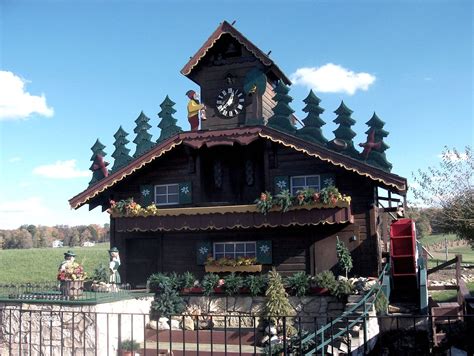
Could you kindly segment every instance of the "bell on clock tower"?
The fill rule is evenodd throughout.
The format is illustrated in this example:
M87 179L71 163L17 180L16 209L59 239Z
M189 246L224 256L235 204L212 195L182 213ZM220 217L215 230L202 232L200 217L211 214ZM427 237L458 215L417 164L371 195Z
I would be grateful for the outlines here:
M269 117L273 114L272 109L275 105L273 99L273 89L279 80L290 86L291 82L269 57L246 38L230 24L224 20L210 37L184 67L180 72L201 86L201 102L206 108L206 120L201 122L201 129L208 129L215 130L250 125L264 124Z

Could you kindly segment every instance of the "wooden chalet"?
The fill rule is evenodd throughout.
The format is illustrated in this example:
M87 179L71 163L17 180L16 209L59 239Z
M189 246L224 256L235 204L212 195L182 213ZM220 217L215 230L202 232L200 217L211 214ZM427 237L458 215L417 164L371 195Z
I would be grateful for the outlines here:
M272 60L227 22L223 22L184 67L181 72L200 86L202 103L206 105L206 120L201 122L201 131L179 131L163 136L145 152L136 156L93 180L88 188L69 201L74 210L88 203L90 209L100 206L107 211L112 199L116 202L131 198L145 208L155 203L157 210L149 214L119 216L112 214L110 221L111 245L119 248L122 260L121 273L124 280L135 286L144 284L148 276L155 272L193 272L199 277L205 273L204 264L208 256L219 257L255 256L265 272L273 266L285 275L302 270L312 274L336 267L336 237L343 241L351 252L354 262L353 273L359 275L376 275L380 269L382 252L380 206L377 192L381 189L404 196L407 189L406 179L335 148L329 144L308 140L294 132L289 132L270 126L275 105L274 91L279 83L290 84L288 79ZM286 188L293 194L304 187L319 190L333 185L342 193L351 197L350 201L294 207L285 212L273 209L265 215L260 212L254 202L265 191L275 194ZM243 98L230 112L223 112L219 94L229 90Z

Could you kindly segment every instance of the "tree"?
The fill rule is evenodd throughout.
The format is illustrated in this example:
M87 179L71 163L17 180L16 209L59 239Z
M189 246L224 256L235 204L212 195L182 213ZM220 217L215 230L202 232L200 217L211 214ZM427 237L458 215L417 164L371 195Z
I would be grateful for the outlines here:
M93 162L89 169L93 172L91 181L89 183L89 187L104 178L108 176L107 166L109 164L102 159L107 155L104 150L105 146L97 139L91 149L93 153L90 160Z
M4 249L27 249L33 247L33 242L32 237L29 231L25 229L16 229L18 230L13 230L8 234L4 235Z
M348 278L348 272L352 269L353 265L352 258L350 252L343 242L339 240L339 238L337 235L336 250L337 254L338 262L340 269L345 271L345 277Z
M278 326L279 317L284 317L293 315L294 311L289 301L288 296L286 292L281 275L273 268L268 274L268 285L267 289L265 293L266 300L265 301L265 313L270 319L274 326Z
M325 110L318 105L322 101L310 90L308 96L303 100L306 105L303 109L304 112L308 113L305 119L303 119L304 127L297 131L297 135L307 140L322 144L327 144L327 139L323 136L321 127L326 124L320 117L320 116Z
M373 138L373 144L377 146L369 150L364 151L364 152L368 151L368 155L364 158L367 160L367 163L378 167L386 171L391 171L392 167L392 164L388 162L386 157L385 152L389 147L383 140L389 133L383 129L385 123L374 112L373 116L366 124L370 128L365 132L369 137L372 136Z
M120 126L116 133L114 134L115 142L114 141L115 150L111 156L115 159L114 164L112 168L112 172L114 172L128 164L133 158L129 155L130 150L126 146L129 142L127 139L128 133Z
M352 139L357 135L351 128L356 122L351 116L353 112L345 105L342 100L340 106L333 112L337 114L336 119L332 121L340 126L334 131L335 139L339 140L344 142L345 146L341 152L345 154L351 156L355 158L359 158L359 152L354 148L354 144ZM333 143L329 144L334 147ZM341 148L335 147L337 149Z
M291 134L294 134L296 130L291 121L291 117L294 112L289 105L289 104L293 99L288 95L289 89L281 80L274 89L275 95L272 99L276 102L276 106L273 109L273 115L268 120L268 126L274 128L278 130L287 132Z
M151 140L152 135L147 132L152 127L148 123L149 119L142 111L139 116L135 121L136 125L134 132L136 133L136 137L133 142L136 144L136 150L134 154L135 158L143 154L151 149L155 145Z
M439 167L428 167L426 171L419 170L413 174L414 181L419 186L413 188L415 198L421 203L426 206L439 209L437 214L433 217L435 224L441 228L443 232L456 234L460 238L469 240L474 248L474 161L471 146L466 146L463 152L445 147L442 153Z
M164 100L160 105L161 110L157 115L162 119L158 125L161 130L160 136L156 143L159 143L172 136L180 132L182 132L182 128L176 125L177 121L172 115L177 111L172 107L176 104L167 96Z

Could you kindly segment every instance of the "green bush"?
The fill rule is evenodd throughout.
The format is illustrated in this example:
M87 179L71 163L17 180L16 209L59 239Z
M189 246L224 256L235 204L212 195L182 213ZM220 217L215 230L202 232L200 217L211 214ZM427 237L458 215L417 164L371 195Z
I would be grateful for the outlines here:
M299 297L306 295L309 289L310 281L311 277L307 275L304 271L302 271L294 274L293 275L286 278L286 286L291 289L294 294Z
M336 288L337 283L336 279L334 275L331 271L326 270L318 274L314 277L314 281L317 286L321 288L327 288L331 293L331 295Z
M336 285L334 289L331 293L332 294L338 298L341 299L346 296L352 293L353 289L353 287L349 281L345 280L339 280Z
M108 283L109 281L109 269L107 265L103 263L102 263L95 267L93 274L90 277L91 280L97 283L101 282Z
M267 280L266 276L262 275L248 275L245 279L244 284L249 290L251 295L253 296L257 296L263 294L264 291L267 284Z
M127 340L122 341L120 344L120 349L124 351L138 351L140 344L134 340L127 339Z
M162 289L161 293L155 295L155 299L151 304L151 312L150 312L152 319L157 319L157 317L174 315L182 313L184 311L185 307L184 299L179 295L177 291L173 289L168 285Z
M191 288L193 287L196 280L196 278L194 274L188 271L181 276L181 288Z
M386 297L384 293L380 291L377 296L376 300L375 301L375 309L378 315L386 315L388 311L389 302Z
M170 277L163 273L153 273L148 279L148 287L150 291L151 292L156 294L162 292L165 288L166 287L171 287L171 284Z
M236 295L243 286L244 285L244 281L242 277L233 272L225 278L224 289L225 293L229 296Z
M345 272L345 277L348 278L348 273L353 267L352 257L350 252L343 242L339 240L339 238L337 235L336 249L338 261L338 264L340 269Z
M202 286L204 295L208 296L212 294L219 281L220 278L218 274L210 273L206 273L208 274L205 274L202 280L201 285Z
M168 275L170 288L171 287L173 290L180 291L182 288L182 277L175 272L173 272Z

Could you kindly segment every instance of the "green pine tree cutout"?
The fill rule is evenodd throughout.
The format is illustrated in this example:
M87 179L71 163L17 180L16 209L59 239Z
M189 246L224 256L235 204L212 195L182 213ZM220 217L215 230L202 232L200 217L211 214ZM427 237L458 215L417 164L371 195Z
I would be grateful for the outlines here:
M114 172L128 164L132 159L129 153L131 151L126 146L129 142L127 139L128 133L120 126L116 133L114 134L115 142L114 141L115 150L112 155L114 159L114 164L112 168L112 172Z
M368 141L364 144L360 144L362 146L366 145L371 142L373 147L370 148L366 146L363 153L361 154L362 158L366 160L368 164L376 166L386 171L390 172L392 168L392 164L387 160L385 152L389 147L383 140L389 133L383 129L385 122L380 119L374 111L372 118L365 124L369 126L369 129L365 132L368 136Z
M151 140L152 135L147 132L152 127L148 123L149 119L142 111L139 116L135 121L136 125L134 132L136 133L136 137L133 142L136 144L136 150L133 156L135 158L145 153L151 149L155 145Z
M156 142L159 143L170 137L171 137L178 133L182 132L182 128L176 125L177 121L172 115L177 111L172 107L176 104L167 96L164 100L160 105L161 110L158 114L161 120L158 126L161 130L160 136Z
M341 103L337 110L334 111L337 115L336 119L332 121L340 126L333 132L336 140L343 141L346 147L342 149L334 144L334 142L330 142L329 146L345 154L355 158L359 158L359 152L355 149L354 144L352 139L357 135L351 128L356 122L351 116L353 112L345 105L342 100Z
M105 146L97 139L91 149L93 153L91 157L92 164L89 169L93 172L91 181L89 182L89 186L93 185L105 177L108 176L108 172L107 168L108 162L106 162L102 159L107 155L104 150Z
M276 102L276 106L273 109L273 115L268 120L268 126L272 128L292 134L294 134L296 130L291 121L291 117L294 112L289 105L289 104L293 99L288 95L289 89L281 80L274 89L275 95L272 99Z
M320 117L320 116L325 110L318 105L322 101L316 96L311 89L308 95L303 101L306 105L302 110L307 113L307 115L303 122L305 126L297 131L297 136L307 140L325 145L327 143L327 139L323 135L321 127L326 124Z

